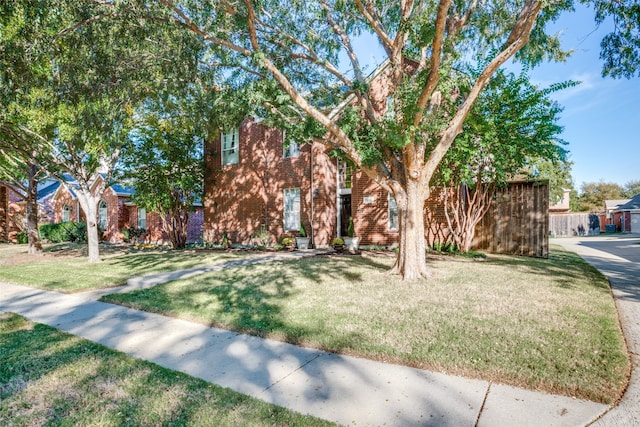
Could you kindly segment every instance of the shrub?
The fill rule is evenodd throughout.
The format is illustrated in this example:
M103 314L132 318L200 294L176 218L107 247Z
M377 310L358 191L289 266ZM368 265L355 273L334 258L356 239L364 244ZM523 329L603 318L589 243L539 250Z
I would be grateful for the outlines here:
M353 218L350 215L349 219L347 231L348 237L352 238L355 237L355 231Z
M65 223L48 224L44 224L39 227L40 234L42 239L48 240L54 243L67 242L87 242L86 229L86 223L82 222L63 222Z
M281 243L282 245L287 246L293 245L294 241L295 240L291 237L284 237L283 239L282 237Z
M124 241L129 243L132 242L136 242L140 236L142 236L146 231L145 229L136 227L124 227L119 231L121 231L123 238Z
M28 237L26 232L24 231L19 231L16 236L18 244L27 244L28 242Z
M338 237L336 238L334 238L332 242L332 245L344 245L344 240L342 238Z

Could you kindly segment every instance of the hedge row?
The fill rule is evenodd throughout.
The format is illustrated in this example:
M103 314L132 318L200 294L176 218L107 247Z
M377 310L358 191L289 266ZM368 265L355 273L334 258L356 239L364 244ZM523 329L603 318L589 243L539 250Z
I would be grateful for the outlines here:
M55 243L64 242L87 242L86 227L86 223L82 222L64 222L62 223L58 223L44 224L39 227L40 237L44 240L48 240Z

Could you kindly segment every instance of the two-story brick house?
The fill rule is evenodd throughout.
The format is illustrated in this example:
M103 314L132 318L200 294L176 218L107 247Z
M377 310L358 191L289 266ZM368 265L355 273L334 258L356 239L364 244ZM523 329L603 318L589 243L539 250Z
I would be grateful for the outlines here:
M335 236L346 236L349 217L353 217L356 236L360 236L362 245L395 245L398 239L398 212L393 198L363 173L352 169L344 162L330 156L327 147L319 143L300 144L287 140L283 131L265 126L253 119L247 119L238 127L206 145L205 152L208 174L205 181L204 220L204 241L220 242L225 234L234 244L251 244L253 236L264 227L271 236L271 241L275 242L286 236L297 236L302 223L314 246L328 246ZM439 194L436 190L429 199L425 213L429 224L427 237L430 243L447 233Z

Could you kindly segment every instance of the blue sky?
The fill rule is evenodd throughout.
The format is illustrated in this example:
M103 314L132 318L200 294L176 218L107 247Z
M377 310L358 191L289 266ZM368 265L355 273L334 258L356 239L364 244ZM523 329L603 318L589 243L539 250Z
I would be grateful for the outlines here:
M563 49L575 51L565 63L545 63L532 70L530 75L533 82L542 87L567 80L582 81L580 85L551 95L564 107L559 123L565 128L560 138L568 142L569 160L574 162L572 173L575 188L579 191L583 182L612 182L623 185L632 180L640 180L640 76L630 80L601 77L602 62L599 58L601 40L613 27L612 21L604 23L598 28L595 23L593 11L578 4L575 12L567 12L549 28L551 32L560 32ZM355 47L362 55L363 63L378 64L384 59L384 53L371 37L363 37L355 41Z
M565 13L553 27L553 31L562 31L561 39L564 48L576 50L565 63L546 63L531 71L531 79L542 86L569 79L583 82L578 86L552 95L564 108L560 121L565 130L561 137L569 143L570 158L574 163L572 170L575 186L579 190L582 183L604 181L623 185L632 180L640 180L640 77L628 80L601 77L602 62L599 58L601 39L612 27L612 23L604 23L597 29L592 11L581 6L574 13Z

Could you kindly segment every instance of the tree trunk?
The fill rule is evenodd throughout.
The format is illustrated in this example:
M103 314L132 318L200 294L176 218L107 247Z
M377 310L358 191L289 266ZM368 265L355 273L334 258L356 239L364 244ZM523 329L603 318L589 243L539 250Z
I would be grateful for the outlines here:
M429 276L426 260L426 253L424 204L429 192L428 187L412 180L407 184L406 193L395 195L398 208L399 224L399 249L396 261L389 273L400 274L403 279L409 281L416 280Z
M81 190L78 196L79 201L86 218L88 250L88 263L95 263L100 262L99 247L99 237L97 219L97 209L99 198L96 197Z
M28 191L26 203L27 234L28 238L28 254L33 255L43 255L43 250L38 229L38 215L37 192L37 182L36 178L37 168L34 164L29 166L28 187Z

